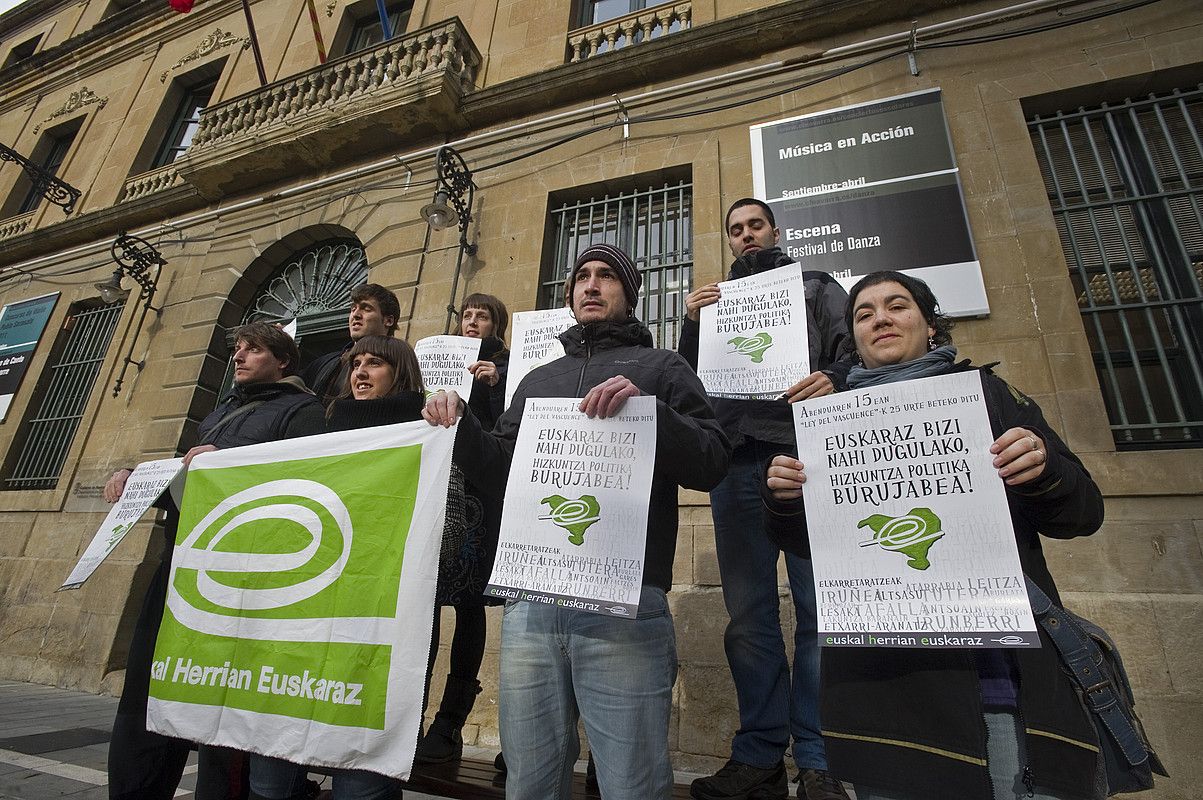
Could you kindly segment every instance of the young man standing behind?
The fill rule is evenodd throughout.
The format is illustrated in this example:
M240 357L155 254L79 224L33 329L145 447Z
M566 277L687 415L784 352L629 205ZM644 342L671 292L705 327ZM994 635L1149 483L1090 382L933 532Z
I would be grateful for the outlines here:
M349 342L341 349L316 358L305 367L301 374L302 379L324 405L328 405L333 398L346 383L348 376L348 366L342 362L342 357L356 341L366 336L395 336L400 314L399 301L394 293L380 285L369 283L356 287L352 294L348 324Z
M783 754L793 738L793 754L802 779L797 797L809 800L848 800L841 784L828 773L819 720L819 655L813 578L810 561L793 554L784 554L796 616L793 671L791 680L781 627L777 583L778 548L767 535L759 491L765 463L774 455L796 451L791 409L785 401L714 399L715 412L734 448L730 471L710 496L724 600L730 619L724 638L726 654L736 689L741 724L733 739L731 759L716 775L694 781L690 794L699 800L772 800L789 796ZM830 394L846 374L848 366L835 364L848 333L843 317L848 294L827 272L803 271L811 374L800 378L787 392L789 402ZM725 227L734 261L727 280L750 276L793 263L777 246L780 234L768 204L746 197L735 202L727 212ZM687 315L677 350L697 369L700 309L719 301L720 289L714 282L693 291L686 299Z

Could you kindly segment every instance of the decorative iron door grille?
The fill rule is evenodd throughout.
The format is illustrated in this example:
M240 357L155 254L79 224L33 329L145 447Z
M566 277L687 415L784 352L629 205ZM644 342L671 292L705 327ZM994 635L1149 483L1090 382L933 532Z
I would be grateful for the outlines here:
M692 283L692 183L683 179L657 187L620 192L607 192L603 197L560 204L551 211L554 249L539 300L540 309L563 306L566 277L577 255L591 244L604 242L616 245L631 255L644 280L636 314L651 330L658 347L675 348L685 310L684 300Z
M1122 449L1199 446L1203 430L1203 138L1203 86L1028 119L1029 129L1049 196L1117 444Z

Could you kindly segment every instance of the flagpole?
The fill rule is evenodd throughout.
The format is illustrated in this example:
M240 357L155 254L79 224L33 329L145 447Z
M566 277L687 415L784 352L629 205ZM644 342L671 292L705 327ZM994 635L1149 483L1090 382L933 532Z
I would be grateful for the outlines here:
M307 6L318 52L319 60L320 64L325 64L327 59L327 55L320 29L318 16L315 6L314 0L306 0Z
M383 41L386 41L392 38L393 33L390 26L388 18L388 12L385 4L385 0L376 0L377 9L381 24Z
M255 29L248 0L242 0L242 5L246 19L248 34L252 47L254 57L261 86L265 86L267 82L260 48Z

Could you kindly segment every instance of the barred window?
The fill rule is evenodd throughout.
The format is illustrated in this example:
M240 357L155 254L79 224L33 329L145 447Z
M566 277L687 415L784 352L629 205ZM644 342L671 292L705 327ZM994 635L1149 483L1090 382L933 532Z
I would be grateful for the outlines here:
M1028 125L1049 196L1118 448L1199 447L1203 427L1203 89L1198 87L1029 118Z
M56 487L72 442L82 419L124 305L124 300L113 304L80 303L73 306L59 335L47 367L35 390L37 408L24 421L12 448L5 471L4 488L9 490L52 489Z
M692 182L681 178L627 190L599 189L584 199L552 199L550 264L545 268L539 307L550 308L564 305L564 287L568 272L578 254L592 244L603 242L616 245L631 255L643 278L643 285L635 314L651 329L658 347L675 348L685 310L684 300L692 281Z

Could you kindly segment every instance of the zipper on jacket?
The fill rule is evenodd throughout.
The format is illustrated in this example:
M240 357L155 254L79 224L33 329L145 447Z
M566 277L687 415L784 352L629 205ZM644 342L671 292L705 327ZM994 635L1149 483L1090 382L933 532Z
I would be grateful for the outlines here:
M575 394L578 398L582 396L582 390L585 377L585 371L591 357L592 347L586 329L582 327L582 343L585 348L585 356L579 373L578 382Z
M1030 766L1030 756L1027 745L1027 727L1021 704L1021 682L1018 661L1012 657L1010 659L1014 668L1016 691L1016 705L1015 712L1018 742L1023 760L1021 764L1021 781L1027 792L1025 797L1034 798L1035 775Z

